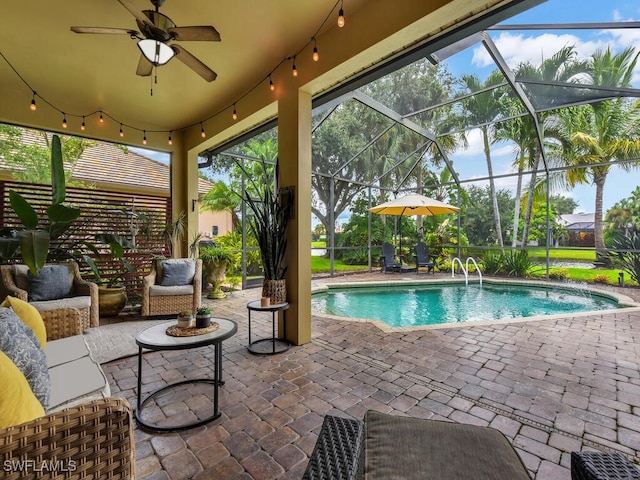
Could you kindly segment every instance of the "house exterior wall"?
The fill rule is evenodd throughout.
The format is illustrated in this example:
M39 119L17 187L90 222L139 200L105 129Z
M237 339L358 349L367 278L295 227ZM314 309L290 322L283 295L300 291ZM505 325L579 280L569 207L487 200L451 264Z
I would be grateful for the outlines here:
M199 225L199 232L204 239L214 239L232 231L233 229L231 213L227 211L219 211L217 212L201 212L198 217ZM217 227L217 233L214 233L214 227Z

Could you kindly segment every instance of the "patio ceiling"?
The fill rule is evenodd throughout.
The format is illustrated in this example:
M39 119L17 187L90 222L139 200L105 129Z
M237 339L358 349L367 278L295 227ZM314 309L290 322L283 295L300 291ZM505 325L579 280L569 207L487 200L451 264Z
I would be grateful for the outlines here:
M213 25L221 34L222 42L180 42L219 75L215 81L207 82L175 58L157 70L157 84L152 84L153 77L140 77L135 74L139 56L136 42L127 35L80 35L70 31L70 26L92 26L137 29L134 17L116 0L87 1L69 0L56 5L44 0L28 0L21 2L7 2L0 17L0 90L0 121L8 123L60 131L63 115L70 124L66 132L141 146L142 132L165 132L191 126L199 132L199 122L226 108L263 79L284 59L301 50L314 34L320 39L331 38L339 5L335 0L258 2L247 0L212 2L204 0L168 0L159 10L180 25ZM348 33L352 42L319 44L323 61L334 62L334 71L319 83L313 75L304 80L317 82L310 88L321 90L372 64L427 35L469 20L501 5L527 3L519 1L442 1L428 31L415 28L435 8L431 2L402 1L391 10L389 1L348 0L343 2L348 26L360 23L361 27ZM386 40L402 30L400 35L374 55L364 51L379 43L375 31L382 31ZM151 136L147 147L168 150L166 134ZM131 0L141 10L154 8L148 0ZM28 107L35 90L39 109L32 113ZM98 123L100 111L106 114L108 126ZM361 25L371 25L372 18L376 20L375 28L365 32ZM86 116L87 131L80 131L82 116ZM124 140L117 135L121 123L125 134ZM344 64L359 56L359 60L344 68ZM336 60L334 53L348 52Z

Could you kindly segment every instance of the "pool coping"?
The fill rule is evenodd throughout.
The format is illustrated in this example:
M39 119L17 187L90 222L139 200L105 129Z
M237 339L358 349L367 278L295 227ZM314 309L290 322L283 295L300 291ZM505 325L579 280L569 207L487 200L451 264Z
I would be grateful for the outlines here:
M437 329L458 328L498 324L520 323L534 321L551 320L571 316L572 318L599 315L614 315L622 310L626 313L631 312L640 312L640 304L630 297L619 293L598 289L597 287L582 283L574 284L564 284L548 281L490 277L483 277L482 283L524 286L530 285L547 288L562 288L567 289L576 288L589 291L594 294L612 299L618 303L624 309L599 310L593 311L544 315L454 323L447 323L432 325L393 327L378 319L346 317L312 311L312 315L321 316L328 319L365 323L370 323L386 333ZM318 283L310 289L312 294L324 292L334 289L345 288L360 288L382 286L389 286L391 282L375 280L375 281ZM438 284L465 284L465 280L460 278L414 279L398 277L391 284L404 286ZM479 276L468 279L468 284L480 284Z

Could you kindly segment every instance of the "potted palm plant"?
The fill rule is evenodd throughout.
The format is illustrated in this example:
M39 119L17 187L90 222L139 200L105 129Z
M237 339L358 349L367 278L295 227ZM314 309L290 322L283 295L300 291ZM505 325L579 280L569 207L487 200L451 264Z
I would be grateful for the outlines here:
M225 293L222 289L222 284L226 277L226 271L229 266L235 264L236 256L231 249L217 245L207 245L200 248L200 257L203 261L203 266L205 273L207 282L213 286L212 290L206 297L213 299L221 299L226 297Z
M254 182L254 188L262 198L253 198L248 193L244 196L252 214L248 220L249 231L256 237L261 255L264 276L262 296L270 298L271 304L277 304L286 302L287 297L285 276L287 268L284 264L287 245L286 233L289 217L289 206L284 204L277 192L277 167L273 169L274 174L270 176L268 168L263 164L263 177L259 185Z

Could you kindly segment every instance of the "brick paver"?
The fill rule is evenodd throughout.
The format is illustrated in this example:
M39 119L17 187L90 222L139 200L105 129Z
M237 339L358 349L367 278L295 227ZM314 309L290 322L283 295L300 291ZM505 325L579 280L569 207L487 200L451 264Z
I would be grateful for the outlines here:
M274 356L256 356L247 352L246 303L260 296L258 290L248 290L215 302L217 314L238 321L239 332L223 344L225 385L220 388L221 417L207 425L180 433L150 434L136 429L137 479L142 480L195 478L200 479L292 479L301 477L326 413L361 418L368 409L401 415L448 420L497 428L509 438L535 479L570 480L569 452L582 449L608 449L622 452L638 463L640 444L640 368L640 311L595 314L531 321L385 333L371 323L343 321L313 316L313 342ZM206 347L200 350L146 353L143 359L145 373L143 390L147 392L178 379L212 376L212 352ZM190 391L159 397L156 415L186 415L208 410L207 392ZM104 365L114 394L124 396L135 406L137 361L134 356ZM268 336L270 326L257 323L251 337ZM390 281L391 275L367 274L360 278ZM621 293L640 297L640 290L626 288Z

